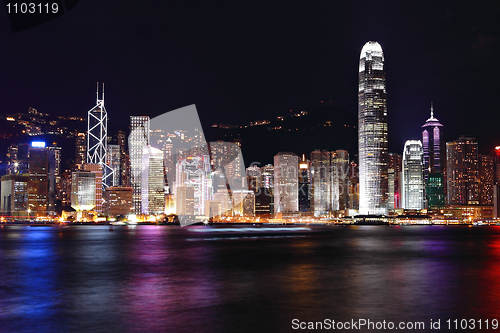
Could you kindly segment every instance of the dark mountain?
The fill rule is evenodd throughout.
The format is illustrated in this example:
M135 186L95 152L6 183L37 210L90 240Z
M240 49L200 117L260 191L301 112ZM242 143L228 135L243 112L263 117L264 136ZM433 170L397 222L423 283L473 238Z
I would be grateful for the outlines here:
M318 149L332 150L343 149L348 151L351 159L357 159L357 114L342 108L332 105L324 104L306 113L292 115L279 119L272 120L266 125L243 126L236 128L230 128L212 127L204 131L208 142L220 140L226 141L241 140L244 160L247 166L254 162L259 162L261 166L273 162L273 156L282 151L293 152L300 156L305 153L307 159L311 151Z

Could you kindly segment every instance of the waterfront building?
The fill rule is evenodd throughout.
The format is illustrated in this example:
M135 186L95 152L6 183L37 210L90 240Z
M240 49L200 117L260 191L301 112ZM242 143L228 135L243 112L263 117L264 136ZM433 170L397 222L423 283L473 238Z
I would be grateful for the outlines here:
M126 138L125 131L121 130L118 130L117 141L118 145L120 148L120 177L119 184L122 186L130 186L129 177L130 170L129 165L129 159L126 147Z
M274 156L274 213L283 212L297 212L299 208L298 201L298 164L299 160L296 154L288 152L281 152Z
M324 150L316 150L310 153L311 179L311 209L316 217L327 215L331 208L331 179L330 174L331 164L331 153Z
M479 168L478 172L479 178L479 204L484 206L493 205L494 203L494 191L493 187L494 183L494 164L493 157L489 155L479 155Z
M348 203L349 199L349 155L347 151L343 150L337 150L331 153L331 166L330 173L331 195L331 211L345 211L349 207Z
M71 200L71 207L78 212L83 211L90 211L96 207L97 200L96 199L96 194L97 186L101 186L96 183L96 173L91 171L86 171L82 170L73 172L72 171Z
M109 186L115 187L120 185L120 179L121 171L120 173L121 159L121 150L120 145L107 145L106 164L112 171L112 175L109 179Z
M28 174L19 175L12 174L8 175L1 176L1 183L0 210L4 215L17 217L28 216L28 186L29 178Z
M389 153L388 164L388 209L391 210L395 209L402 208L401 201L401 176L402 172L403 158L401 154Z
M299 195L298 193L299 199L299 211L304 212L309 212L311 207L311 180L310 165L310 161L305 159L305 155L303 155L302 159L299 163Z
M442 173L429 173L426 182L426 191L427 207L430 209L441 209L445 207L445 202L444 181L444 177Z
M423 128L422 133L423 155L424 163L424 175L426 180L429 173L445 173L445 163L443 150L442 125L434 116L434 109L431 102L430 117L421 128Z
M387 214L388 177L388 154L387 101L384 62L384 55L379 42L369 41L363 47L360 55L359 70L358 109L359 184L359 214Z
M130 116L130 124L131 132L129 138L130 169L130 181L133 191L134 213L139 215L142 211L141 206L142 167L143 155L144 146L145 147L149 145L150 137L150 120L149 116Z
M56 203L60 198L60 194L62 189L61 180L61 172L60 168L61 164L61 147L52 146L48 148L48 168L49 166L48 175L48 211L55 212L56 208Z
M49 160L49 155L48 148L46 148L44 142L33 142L31 147L29 149L29 163L28 170L29 174L28 193L28 209L35 215L46 215L48 207L48 192Z
M103 197L103 184L102 186L103 178L103 168L101 164L82 164L82 171L89 171L95 173L95 208L94 210L98 213L102 213Z
M143 151L142 172L141 180L142 180L141 190L142 208L142 214L160 214L164 213L165 203L165 186L164 179L163 156L163 151L149 146L145 146Z
M479 205L479 175L478 146L477 141L473 138L467 138L462 136L457 140L446 143L446 160L447 170L446 174L447 192L447 205Z
M419 140L408 140L405 144L403 152L403 157L402 178L403 184L402 199L403 209L420 210L424 208L424 189L425 185L424 178L424 171L422 142Z
M132 200L133 189L130 187L116 186L105 188L104 197L104 213L110 216L129 215L133 210L133 198Z
M186 156L186 158L180 158L177 160L176 171L176 180L175 182L176 186L174 194L178 197L177 190L182 187L189 187L193 189L193 206L194 214L199 215L204 215L205 209L205 201L213 199L213 191L211 174L210 155L203 155L201 156Z

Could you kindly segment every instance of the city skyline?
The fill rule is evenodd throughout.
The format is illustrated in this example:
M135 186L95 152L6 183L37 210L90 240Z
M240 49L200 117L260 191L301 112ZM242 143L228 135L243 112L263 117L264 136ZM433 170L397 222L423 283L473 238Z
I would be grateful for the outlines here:
M445 134L448 141L461 135L474 136L490 151L500 139L492 130L494 121L483 124L481 118L471 117L468 125L458 120L476 109L485 118L499 119L493 100L482 96L493 96L494 74L498 67L493 57L497 48L498 30L491 10L486 7L470 7L460 4L421 3L403 11L400 4L373 4L368 2L362 7L349 3L335 4L295 5L281 12L273 5L261 11L258 5L234 5L225 9L228 15L215 22L210 15L216 8L195 8L187 20L182 14L189 9L183 4L161 4L163 10L147 11L138 17L130 4L123 4L119 15L114 15L115 8L108 4L89 1L78 5L62 17L43 25L17 33L12 33L6 20L0 28L0 34L8 51L1 65L5 78L0 87L0 114L21 112L32 106L44 112L58 115L67 114L84 117L95 92L91 84L97 81L107 83L109 116L112 121L127 125L127 117L148 108L150 117L187 105L196 104L204 127L217 123L245 124L251 121L279 116L312 108L324 101L331 101L351 113L356 114L356 96L352 94L356 85L354 59L359 52L359 47L368 40L378 40L391 63L387 84L391 99L388 119L390 152L400 152L407 140L421 137L408 118L426 120L429 102L433 100L441 122L450 128ZM88 15L98 15L110 23L103 26L89 25ZM254 23L233 21L232 15L247 12ZM83 45L94 45L96 40L101 41L99 52L94 52ZM169 21L160 26L160 13L168 13ZM355 10L357 15L341 15ZM410 65L412 75L405 75ZM120 20L120 14L129 19ZM35 46L38 52L29 52ZM181 23L177 17L184 17Z

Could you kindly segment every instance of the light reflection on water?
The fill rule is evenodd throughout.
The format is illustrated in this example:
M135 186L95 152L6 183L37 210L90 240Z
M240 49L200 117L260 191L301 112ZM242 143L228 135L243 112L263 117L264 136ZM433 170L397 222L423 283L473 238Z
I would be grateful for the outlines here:
M499 317L500 283L500 228L416 227L359 226L355 227L317 227L314 231L289 228L284 229L235 231L231 228L159 226L115 227L112 233L107 226L73 226L64 229L55 227L37 228L9 226L0 228L0 332L64 332L73 331L112 332L162 331L183 332L272 332L291 331L291 320L295 318L308 321L329 319L344 320L362 318L387 321L474 318L491 319Z

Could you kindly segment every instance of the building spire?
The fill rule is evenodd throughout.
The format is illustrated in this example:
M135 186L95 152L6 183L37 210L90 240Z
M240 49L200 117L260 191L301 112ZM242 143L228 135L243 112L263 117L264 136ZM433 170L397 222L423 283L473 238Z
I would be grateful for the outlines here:
M431 115L431 119L434 118L434 112L433 103L431 100L431 109L430 107Z

